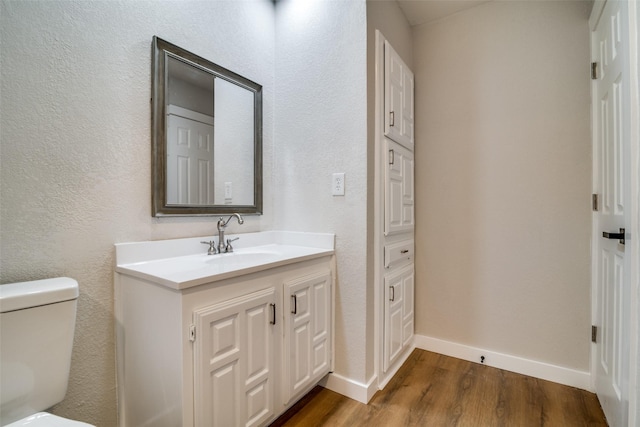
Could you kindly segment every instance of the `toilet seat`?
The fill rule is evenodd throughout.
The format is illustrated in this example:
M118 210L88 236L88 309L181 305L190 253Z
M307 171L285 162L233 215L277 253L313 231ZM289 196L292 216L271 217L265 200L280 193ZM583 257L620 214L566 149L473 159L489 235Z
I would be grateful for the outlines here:
M64 418L45 412L41 412L34 414L6 425L3 427L95 427L89 424Z

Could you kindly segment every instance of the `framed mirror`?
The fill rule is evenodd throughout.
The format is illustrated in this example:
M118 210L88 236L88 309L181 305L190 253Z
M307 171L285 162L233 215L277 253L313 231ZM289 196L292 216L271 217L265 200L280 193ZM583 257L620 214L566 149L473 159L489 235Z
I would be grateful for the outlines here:
M237 213L262 214L262 86L240 75L159 38L154 35L152 58L152 216L207 216Z

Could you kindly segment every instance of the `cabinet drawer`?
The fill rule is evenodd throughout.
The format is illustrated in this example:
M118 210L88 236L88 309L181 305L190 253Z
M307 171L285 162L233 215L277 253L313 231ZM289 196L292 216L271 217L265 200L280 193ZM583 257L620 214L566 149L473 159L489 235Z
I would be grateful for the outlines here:
M406 240L399 242L386 245L384 249L384 265L386 269L390 268L400 266L413 261L414 257L414 240Z

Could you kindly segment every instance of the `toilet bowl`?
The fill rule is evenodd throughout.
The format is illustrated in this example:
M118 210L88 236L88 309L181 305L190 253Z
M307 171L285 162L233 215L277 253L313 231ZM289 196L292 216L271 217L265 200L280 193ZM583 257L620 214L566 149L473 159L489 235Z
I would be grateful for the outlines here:
M67 390L75 325L77 299L79 294L77 281L63 277L58 278L0 285L0 425L6 427L28 426L33 427L90 427L90 424L67 419L44 412L42 412L63 400Z

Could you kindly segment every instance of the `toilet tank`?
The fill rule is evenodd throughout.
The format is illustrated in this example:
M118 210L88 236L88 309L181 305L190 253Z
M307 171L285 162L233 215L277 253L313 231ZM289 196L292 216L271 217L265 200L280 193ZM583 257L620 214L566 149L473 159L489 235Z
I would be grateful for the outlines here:
M0 285L0 426L51 407L63 399L67 389L75 324L78 283L72 279L64 277L50 279Z

